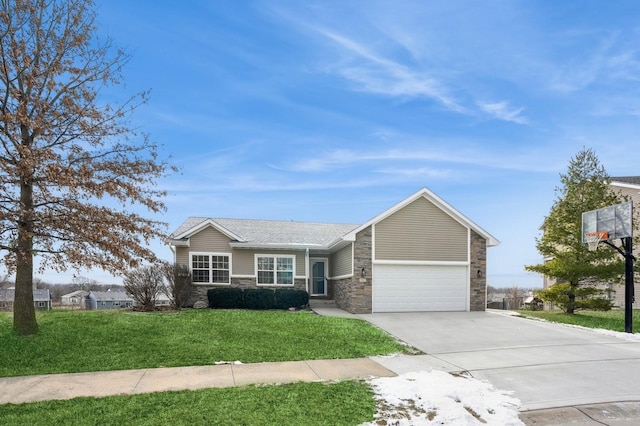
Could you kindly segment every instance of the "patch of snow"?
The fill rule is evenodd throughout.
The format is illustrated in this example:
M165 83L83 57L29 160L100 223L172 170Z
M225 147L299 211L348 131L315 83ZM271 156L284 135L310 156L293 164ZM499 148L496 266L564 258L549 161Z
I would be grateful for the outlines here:
M568 327L575 328L600 334L615 337L625 341L634 342L640 342L640 334L632 333L621 332L605 329L585 327L580 325L560 323L560 322L549 321L543 318L534 317L530 316L527 316L522 318L524 318L558 325Z
M375 420L362 426L396 425L401 426L438 424L443 425L523 425L518 416L520 400L510 396L509 392L497 390L490 383L462 375L454 375L436 370L407 373L396 377L385 377L372 379L368 381L375 392L378 410Z
M214 362L214 365L237 365L244 364L240 361L218 361Z
M615 337L626 341L633 342L640 342L640 334L621 332L611 330L603 329L599 329L589 328L581 326L575 325L567 325L569 326L586 330L590 330L599 334Z

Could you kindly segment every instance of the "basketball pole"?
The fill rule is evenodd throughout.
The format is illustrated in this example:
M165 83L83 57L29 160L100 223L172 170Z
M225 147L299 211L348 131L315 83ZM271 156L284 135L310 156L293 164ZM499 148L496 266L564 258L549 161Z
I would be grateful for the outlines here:
M623 241L623 245L625 249L625 332L629 333L633 333L632 319L633 315L634 289L634 276L633 265L634 257L632 253L632 237L626 237Z
M632 237L626 237L621 239L624 252L617 246L606 240L603 242L615 249L622 254L625 259L625 333L633 333L633 327L632 323L633 319L634 286L634 278L633 263L636 259L633 255L632 241Z

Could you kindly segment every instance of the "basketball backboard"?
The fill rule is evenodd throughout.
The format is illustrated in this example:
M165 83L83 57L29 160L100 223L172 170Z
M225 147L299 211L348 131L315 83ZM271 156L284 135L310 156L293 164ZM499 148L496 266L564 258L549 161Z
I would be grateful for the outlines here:
M589 235L596 233L604 233L601 235L606 235L606 240L611 240L621 238L632 237L632 201L627 202L598 209L582 213L582 242L587 244Z

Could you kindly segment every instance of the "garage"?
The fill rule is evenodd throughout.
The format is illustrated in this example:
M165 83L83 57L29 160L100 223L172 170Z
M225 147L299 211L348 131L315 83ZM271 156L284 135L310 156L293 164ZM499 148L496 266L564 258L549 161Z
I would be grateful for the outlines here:
M430 311L468 311L469 280L468 265L417 265L375 264L373 268L372 312L407 312Z

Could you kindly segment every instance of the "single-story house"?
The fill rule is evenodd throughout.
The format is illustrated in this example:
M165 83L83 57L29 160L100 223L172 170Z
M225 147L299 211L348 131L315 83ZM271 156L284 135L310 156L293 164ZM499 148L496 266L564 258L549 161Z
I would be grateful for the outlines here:
M50 290L46 289L33 289L34 307L38 310L51 310L52 306ZM7 289L0 289L0 311L13 311L15 292L15 288L11 288Z
M167 307L171 306L171 299L163 292L161 291L156 294L155 302L155 306L158 307ZM138 302L134 300L133 306L135 307L139 306Z
M134 302L132 298L123 291L91 291L86 297L86 309L95 310L128 308L132 307Z
M338 307L352 313L428 311L465 311L486 310L486 248L500 244L498 240L425 187L363 224L305 223L301 222L190 217L168 237L176 263L190 265L197 299L205 301L208 288L230 286L245 288L293 288L306 290L312 299L334 300Z
M89 295L89 292L82 290L78 290L61 296L61 301L62 305L67 306L80 306L84 307L86 297Z

